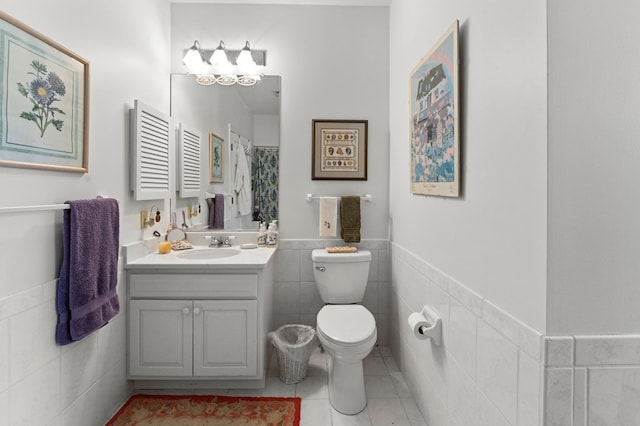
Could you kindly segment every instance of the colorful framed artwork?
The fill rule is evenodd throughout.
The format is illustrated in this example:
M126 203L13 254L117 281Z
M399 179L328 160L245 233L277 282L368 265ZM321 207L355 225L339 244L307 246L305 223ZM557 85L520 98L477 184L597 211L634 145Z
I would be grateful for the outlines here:
M89 62L43 35L0 11L0 165L5 166L55 170L86 173L88 169L89 73Z
M458 32L458 21L455 21L435 45L411 72L410 77L410 155L411 193L416 194L458 197L460 192L459 103Z
M313 120L312 141L312 180L367 180L367 154L368 120Z
M209 183L224 183L224 140L212 132L209 135Z

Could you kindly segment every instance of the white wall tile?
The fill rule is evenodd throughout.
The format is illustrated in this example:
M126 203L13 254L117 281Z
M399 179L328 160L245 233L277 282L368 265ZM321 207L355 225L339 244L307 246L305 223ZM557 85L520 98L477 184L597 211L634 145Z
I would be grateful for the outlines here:
M98 416L100 411L96 409L99 403L97 400L97 389L93 388L82 394L74 401L67 408L63 409L62 413L59 417L59 425L97 425L103 423L101 418Z
M476 358L477 336L477 317L459 302L452 298L449 326L449 337L448 344L449 352L468 376L475 379L476 375Z
M604 369L596 368L589 369L588 410L589 425L640 425L640 367L636 368L608 368Z
M372 313L375 314L378 312L378 283L376 282L368 281L367 285L363 299L361 303L364 306Z
M572 392L573 386L573 371L569 368L547 368L546 373L545 408L545 426L566 426L571 425L572 419L573 396Z
M64 351L62 355L62 384L61 389L62 405L62 409L66 409L77 399L81 397L98 378L98 335L95 333L88 336L81 341L69 345L69 350Z
M603 335L599 336L575 336L575 364L579 366L594 365L619 365L640 364L640 335Z
M588 371L584 368L578 368L574 370L574 389L573 412L573 426L587 426L587 403L588 381Z
M55 418L61 409L60 383L61 377L59 359L54 359L29 375L19 382L11 387L9 391L9 425L46 425Z
M0 394L8 388L10 382L9 371L10 367L9 358L9 331L8 320L0 321Z
M0 299L0 320L5 319L41 304L43 299L43 286L38 285L29 289L4 298Z
M503 336L480 320L478 324L477 371L477 379L478 387L496 406L511 424L516 424L517 390L518 358L517 348Z
M306 314L317 314L322 307L323 307L323 303L321 299L315 282L311 281L312 282L300 282L300 303L299 312Z
M414 399L410 398L402 398L401 401L407 415L409 422L410 426L427 426L427 425Z
M313 263L311 256L312 250L299 250L300 274L300 280L314 282L315 280L314 274Z
M300 286L299 282L275 282L274 285L274 307L273 305L274 312L280 315L285 314L299 313L300 301Z
M572 336L549 336L545 338L546 354L545 365L550 366L572 366L574 361L574 340Z
M540 402L541 368L540 364L526 354L520 351L518 361L518 399L517 403L518 413L517 426L538 426L540 423L540 412L541 406Z
M126 356L126 350L127 326L126 315L121 311L118 316L111 320L108 326L103 328L97 333L98 341L98 354L100 354L98 358L98 376L102 376Z
M60 355L60 347L54 342L54 333L57 317L53 304L41 304L36 307L14 316L9 319L10 348L10 382L14 384Z
M476 418L477 426L510 426L509 422L505 418L500 411L482 392L478 391L476 395Z
M450 295L456 299L466 307L477 316L480 317L482 316L482 297L472 291L460 283L454 280L449 281L448 291Z
M476 395L475 386L474 382L457 362L451 361L449 365L448 409L448 415L451 420L451 426L474 426L476 423L475 409L476 403L475 399Z
M506 312L502 310L486 299L482 303L482 319L506 337L517 346L523 350L537 361L541 362L542 337L540 333L527 326Z
M9 391L0 392L0 425L9 425Z
M377 312L385 314L389 313L389 285L388 281L380 281L376 284L378 284L378 307Z
M300 282L300 250L285 250L279 249L275 254L274 267L275 281L295 282Z

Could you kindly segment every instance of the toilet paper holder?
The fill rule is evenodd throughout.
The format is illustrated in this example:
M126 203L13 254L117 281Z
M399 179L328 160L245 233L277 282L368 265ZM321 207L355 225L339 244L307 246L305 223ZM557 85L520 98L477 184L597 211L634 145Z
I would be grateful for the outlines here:
M420 324L417 329L418 333L426 338L430 338L433 343L439 347L442 343L442 321L440 316L432 308L427 305L424 305L420 314L425 318L426 322L425 324Z

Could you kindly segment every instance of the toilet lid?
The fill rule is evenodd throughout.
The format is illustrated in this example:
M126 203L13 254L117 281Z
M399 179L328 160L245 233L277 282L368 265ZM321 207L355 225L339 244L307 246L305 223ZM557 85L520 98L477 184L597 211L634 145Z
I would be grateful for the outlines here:
M317 318L317 328L325 337L338 343L349 344L356 344L368 339L375 333L376 326L374 317L363 305L326 305L319 312Z

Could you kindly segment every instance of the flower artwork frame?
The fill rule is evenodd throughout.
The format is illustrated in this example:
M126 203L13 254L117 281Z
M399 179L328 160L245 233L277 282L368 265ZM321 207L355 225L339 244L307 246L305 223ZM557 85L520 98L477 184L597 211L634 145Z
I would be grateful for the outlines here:
M88 173L89 75L89 62L52 40L4 13L0 12L0 141L0 166L42 169L84 173Z
M459 25L457 19L410 73L409 81L410 91L410 159L411 193L415 194L458 197L460 192L460 159L459 78L458 37Z
M325 120L313 119L312 124L312 180L367 180L367 155L368 133L368 120Z
M224 139L223 139L212 132L210 132L209 137L209 183L224 183Z

